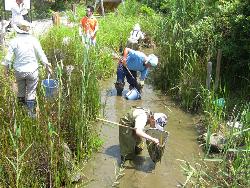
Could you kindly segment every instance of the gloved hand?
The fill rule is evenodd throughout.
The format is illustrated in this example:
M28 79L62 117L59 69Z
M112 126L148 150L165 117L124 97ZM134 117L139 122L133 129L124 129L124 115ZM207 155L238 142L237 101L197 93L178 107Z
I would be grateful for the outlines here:
M139 83L142 88L144 85L144 80L140 80L140 81Z
M159 145L160 144L158 139L157 138L153 138L152 140L155 144Z

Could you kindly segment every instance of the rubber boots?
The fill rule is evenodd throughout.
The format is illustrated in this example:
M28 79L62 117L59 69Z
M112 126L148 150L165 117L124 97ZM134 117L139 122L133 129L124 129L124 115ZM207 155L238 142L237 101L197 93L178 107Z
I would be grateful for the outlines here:
M122 96L122 92L124 88L125 83L120 82L116 82L115 85L115 87L117 91L117 96Z
M32 118L36 118L36 114L35 110L36 106L36 101L34 100L27 100L26 103L26 105L28 109L28 115Z

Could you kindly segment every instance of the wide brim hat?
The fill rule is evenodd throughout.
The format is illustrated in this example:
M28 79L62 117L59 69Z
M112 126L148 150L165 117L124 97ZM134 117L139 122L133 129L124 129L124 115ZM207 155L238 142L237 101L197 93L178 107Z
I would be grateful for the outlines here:
M18 23L13 25L14 30L18 33L25 34L30 34L31 32L31 23L25 20L23 20L19 22Z
M151 64L151 66L155 67L156 65L157 67L158 61L158 57L153 54L150 54L147 58L147 62Z
M157 128L159 130L163 131L165 126L167 123L167 116L163 113L154 113L155 124L155 128Z

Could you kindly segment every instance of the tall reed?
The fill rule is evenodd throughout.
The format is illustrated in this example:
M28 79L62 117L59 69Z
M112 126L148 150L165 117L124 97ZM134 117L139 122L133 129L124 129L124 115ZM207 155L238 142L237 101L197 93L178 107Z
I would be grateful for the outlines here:
M89 157L101 144L100 140L97 136L96 127L90 122L99 114L100 102L98 79L97 75L101 75L102 69L97 69L101 62L97 63L89 58L90 54L84 55L84 48L79 38L75 36L76 30L70 31L65 28L52 28L50 32L41 40L49 60L52 64L54 72L51 78L59 80L58 92L55 98L50 99L46 98L44 89L39 81L37 93L37 119L32 119L27 116L27 112L25 108L17 104L16 97L12 87L14 81L13 72L10 77L5 78L1 73L1 78L0 89L2 94L0 97L0 109L1 113L0 126L1 130L0 135L1 143L0 148L1 152L0 157L0 183L2 187L59 187L63 184L70 184L67 171L69 170L63 158L64 149L63 145L66 143L72 152L72 161L75 155L79 162ZM70 36L70 43L66 45L62 43L65 34ZM67 74L66 66L71 64L74 68L71 75ZM44 69L40 69L40 80L47 78Z

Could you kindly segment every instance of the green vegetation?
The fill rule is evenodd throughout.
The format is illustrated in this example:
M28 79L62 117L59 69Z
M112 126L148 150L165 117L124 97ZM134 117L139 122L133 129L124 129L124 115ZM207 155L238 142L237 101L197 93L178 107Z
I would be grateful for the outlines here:
M100 19L100 33L98 37L99 42L96 48L91 47L87 50L82 43L78 33L78 24L80 20L85 13L83 5L77 9L77 14L72 20L76 22L76 26L70 28L62 26L51 28L47 33L42 36L40 40L44 50L49 60L52 64L54 72L51 78L59 80L59 86L57 97L53 99L46 99L44 88L39 83L37 94L37 119L32 119L27 116L27 110L17 104L15 93L13 90L14 75L12 71L9 77L5 77L1 71L1 78L0 89L2 94L0 97L1 105L0 135L1 143L0 148L1 152L0 161L0 184L4 187L44 187L46 186L59 187L64 184L70 185L72 181L71 177L72 169L75 165L84 161L89 158L94 151L99 148L102 143L97 134L93 121L99 114L100 106L100 97L98 80L106 78L113 74L116 66L112 58L113 51L118 51L120 43L125 43L128 34L132 27L138 20L132 18L120 16L124 21L117 19L115 14L110 16L111 19ZM119 26L117 30L111 30L112 34L105 35L110 29L110 23ZM47 78L45 70L40 69L40 80ZM130 27L126 26L125 21L129 18ZM72 12L68 10L68 16L72 19ZM66 160L65 155L72 152ZM72 72L69 71L69 67L74 68Z
M65 143L73 153L73 163L78 163L90 157L92 153L101 145L102 141L98 138L93 121L98 115L100 108L100 98L98 80L107 78L115 72L116 65L112 59L112 52L119 53L119 47L124 45L134 23L140 23L142 30L157 43L157 53L160 58L160 64L153 73L151 78L155 86L171 96L185 109L191 112L199 112L202 117L204 128L207 134L220 133L225 137L226 142L220 154L210 155L210 145L207 138L204 148L206 155L194 168L185 160L182 167L187 177L184 186L217 187L250 187L249 166L250 135L249 72L250 30L249 19L250 5L244 0L223 1L215 0L211 1L165 0L140 0L142 1L129 0L114 13L99 19L100 29L97 38L97 46L88 50L82 45L78 32L78 25L71 28L62 26L53 28L41 38L42 45L55 71L53 77L60 81L58 97L52 100L47 100L44 95L44 89L39 84L37 102L38 106L37 119L33 120L26 116L26 110L18 106L12 87L13 73L9 79L0 74L0 117L0 184L4 187L43 187L47 186L60 187L63 183L70 185L69 175L67 171L67 163L61 158L65 153ZM222 49L221 72L218 88L215 88L216 62L218 49ZM77 7L77 15L73 15L71 11L66 11L70 20L78 24L81 18L85 13L83 5ZM212 82L209 91L206 86L207 65L209 61L213 62ZM41 7L36 9L37 15L41 15L38 11L42 11L49 16L55 2L49 2L47 8ZM239 122L243 125L241 129L229 127L226 122ZM40 81L48 76L41 69ZM71 73L67 72L67 67L71 65L75 68ZM69 5L62 4L53 10L69 7ZM222 98L226 101L222 106L216 101Z
M42 187L48 186L59 187L64 183L68 184L69 182L67 170L68 170L67 164L64 158L65 150L64 145L68 146L73 153L70 157L75 157L75 161L69 161L72 163L79 162L86 159L100 146L101 142L98 137L95 126L92 122L99 113L100 105L99 88L96 75L96 65L85 56L83 54L85 50L81 47L80 42L76 43L72 42L72 46L78 47L71 57L73 59L67 59L63 60L59 59L60 48L53 48L59 51L49 51L48 46L44 46L49 57L53 55L57 56L57 61L52 61L53 66L56 71L54 76L60 83L57 97L54 99L46 99L43 87L39 84L37 99L37 119L28 118L26 110L22 107L18 106L15 95L12 89L12 84L13 76L6 78L1 72L1 82L0 89L2 94L0 98L1 103L0 138L1 145L0 146L1 153L0 162L0 184L5 187ZM70 74L66 69L67 61L73 62L74 70ZM40 81L48 76L41 70ZM54 39L56 40L58 36L55 31ZM68 51L70 54L70 45ZM67 47L62 47L67 50Z
M37 119L32 119L27 117L27 113L25 108L18 106L13 88L13 72L10 77L5 78L1 71L1 77L0 90L2 94L0 97L1 109L0 130L0 148L1 152L0 161L0 184L4 187L47 187L45 186L59 187L63 184L71 184L68 172L74 164L88 159L95 150L99 148L102 142L98 137L93 121L98 116L100 108L100 97L98 79L107 76L112 70L113 63L111 57L97 51L91 48L87 51L82 44L77 32L78 28L71 29L62 27L53 27L41 40L42 46L48 56L49 61L52 63L54 72L53 78L59 80L59 87L57 96L53 99L46 99L44 88L39 83L37 98ZM40 80L48 78L43 69L40 72ZM65 146L73 153L65 160L66 151ZM63 37L69 37L68 43L63 42ZM72 65L74 69L70 72L67 65ZM67 160L70 160L69 168Z
M249 19L250 5L245 1L238 0L230 1L193 1L179 0L175 1L171 0L161 1L141 0L145 5L164 15L158 25L158 29L154 36L158 46L158 51L161 58L160 68L156 70L152 80L154 84L165 92L173 96L180 104L184 108L189 111L202 113L204 129L207 133L207 137L205 147L207 153L206 157L211 158L210 151L209 136L215 133L223 135L226 141L222 151L215 160L211 159L205 160L220 162L212 171L217 173L211 173L210 168L202 169L203 164L193 167L186 161L183 168L188 178L184 185L201 186L212 186L233 187L237 186L246 187L250 186L249 177L249 149L250 145L249 141L250 137L249 132L250 125L249 120L249 93L250 79L248 74L250 58ZM222 54L219 87L216 87L216 62L218 49L222 49ZM206 89L207 62L213 62L212 81L210 90ZM232 128L226 124L227 121L242 124L242 128ZM216 101L224 99L223 105Z

